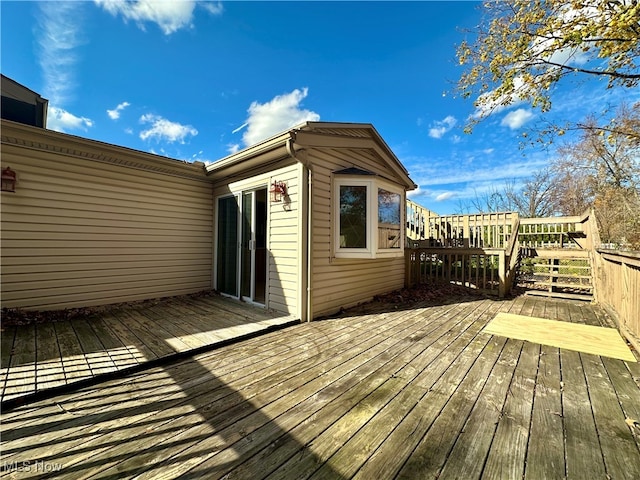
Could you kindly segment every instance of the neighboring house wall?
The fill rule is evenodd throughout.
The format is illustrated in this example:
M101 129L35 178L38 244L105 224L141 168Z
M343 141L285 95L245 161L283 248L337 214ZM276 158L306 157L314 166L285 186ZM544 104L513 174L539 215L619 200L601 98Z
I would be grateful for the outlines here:
M353 166L367 170L389 180L399 182L391 176L388 165L372 150L362 149L334 149L325 148L310 150L308 155L313 169L313 264L312 268L313 284L313 317L334 313L341 308L345 308L372 299L375 295L395 290L404 287L404 257L368 259L357 259L335 258L333 248L333 199L332 172ZM403 217L401 225L405 222Z
M265 307L279 312L294 315L300 315L301 301L301 237L299 233L301 226L300 193L300 177L301 167L298 163L265 171L253 171L251 177L228 183L218 183L214 189L214 204L222 196L249 191L259 188L269 188L274 181L284 182L287 187L287 198L281 202L272 202L267 196L267 249L268 253L266 298Z
M96 305L190 293L211 288L213 237L212 185L206 178L202 167L80 138L2 121L2 167L10 166L18 175L16 193L2 192L1 260L2 306L32 309L52 309Z
M1 95L0 114L1 118L42 128L46 127L48 101L35 92L5 76L1 74Z

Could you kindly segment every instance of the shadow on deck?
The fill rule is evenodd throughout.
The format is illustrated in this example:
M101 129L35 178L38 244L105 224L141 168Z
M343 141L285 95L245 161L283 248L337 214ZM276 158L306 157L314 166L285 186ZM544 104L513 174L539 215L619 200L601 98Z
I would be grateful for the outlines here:
M24 403L128 374L197 354L297 323L296 318L275 313L211 293L207 294L175 297L104 307L90 315L68 320L49 322L32 322L24 325L2 326L2 338L0 383L3 410Z

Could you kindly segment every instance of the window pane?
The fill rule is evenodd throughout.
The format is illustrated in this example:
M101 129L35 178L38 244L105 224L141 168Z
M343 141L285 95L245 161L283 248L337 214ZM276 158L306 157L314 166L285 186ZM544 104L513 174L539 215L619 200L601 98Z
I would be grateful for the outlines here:
M367 248L366 228L367 208L367 186L340 186L340 247L347 248Z
M401 234L400 223L401 225L401 194L393 192L378 188L378 248L383 249L400 248Z

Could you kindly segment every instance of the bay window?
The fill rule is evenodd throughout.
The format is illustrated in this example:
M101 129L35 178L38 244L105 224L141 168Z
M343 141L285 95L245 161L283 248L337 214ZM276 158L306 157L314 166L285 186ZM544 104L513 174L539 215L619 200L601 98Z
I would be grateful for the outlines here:
M402 188L371 175L357 175L349 176L335 175L333 184L334 218L333 222L334 236L334 253L337 258L370 258L402 256L404 244L402 232L404 205L404 193Z

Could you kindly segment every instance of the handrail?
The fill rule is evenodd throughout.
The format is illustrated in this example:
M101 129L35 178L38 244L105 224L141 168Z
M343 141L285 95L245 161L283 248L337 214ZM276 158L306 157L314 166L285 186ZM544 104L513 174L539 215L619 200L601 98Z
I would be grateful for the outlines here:
M510 293L515 277L519 253L519 241L518 234L520 223L520 219L518 215L514 219L512 227L512 235L507 246L505 256L508 263L505 276L505 293Z
M561 224L578 223L582 223L584 217L580 216L562 216L558 217L523 217L520 223L523 225L548 224Z

